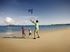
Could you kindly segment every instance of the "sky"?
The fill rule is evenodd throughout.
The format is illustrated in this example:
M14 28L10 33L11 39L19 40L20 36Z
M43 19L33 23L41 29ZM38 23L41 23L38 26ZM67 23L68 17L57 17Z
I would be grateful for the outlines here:
M21 25L32 25L32 23L28 20L32 18L34 21L34 19L38 19L39 20L39 24L41 25L45 25L58 24L65 24L70 23L70 0L0 0L0 25L5 25L6 23L5 24L5 20L7 17L11 17L14 21L14 24ZM28 9L33 9L33 14L30 14L28 11Z

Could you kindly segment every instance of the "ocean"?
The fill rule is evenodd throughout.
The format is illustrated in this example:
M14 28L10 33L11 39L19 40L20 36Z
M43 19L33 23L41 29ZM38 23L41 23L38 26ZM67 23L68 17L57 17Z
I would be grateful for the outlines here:
M26 29L31 29L33 32L34 28L34 25L24 25L26 26L23 25L10 25L8 26L0 26L0 33L8 32L12 32L21 31L21 27L23 26L25 30ZM50 31L62 29L66 28L70 28L70 24L60 24L58 25L40 25L40 30L45 31Z

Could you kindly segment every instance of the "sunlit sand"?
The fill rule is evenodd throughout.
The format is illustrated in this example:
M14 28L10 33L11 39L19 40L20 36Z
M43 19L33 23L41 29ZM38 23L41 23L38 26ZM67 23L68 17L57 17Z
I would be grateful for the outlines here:
M70 52L70 29L61 29L63 30L49 31L40 31L40 38L34 39L31 37L25 39L23 38L0 38L0 52Z

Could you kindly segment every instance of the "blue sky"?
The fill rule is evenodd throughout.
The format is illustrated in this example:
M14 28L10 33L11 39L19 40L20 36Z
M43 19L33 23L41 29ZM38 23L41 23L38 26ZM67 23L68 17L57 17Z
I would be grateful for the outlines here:
M40 25L44 25L55 24L63 24L70 23L70 1L68 0L0 0L0 25L4 25L5 24L4 21L6 17L10 17L14 19L15 23L15 24L24 25L29 25L33 23L30 23L29 18L30 20L30 16L35 16L35 17L39 19ZM31 15L29 12L28 14L28 9L30 9L33 8L33 14Z

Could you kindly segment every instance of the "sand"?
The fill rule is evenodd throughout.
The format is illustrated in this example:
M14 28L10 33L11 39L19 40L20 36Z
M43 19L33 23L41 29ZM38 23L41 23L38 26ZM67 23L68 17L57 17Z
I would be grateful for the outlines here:
M62 29L62 30L48 31L40 31L40 38L34 39L30 38L32 37L26 39L20 38L0 38L0 52L70 52L70 29Z

